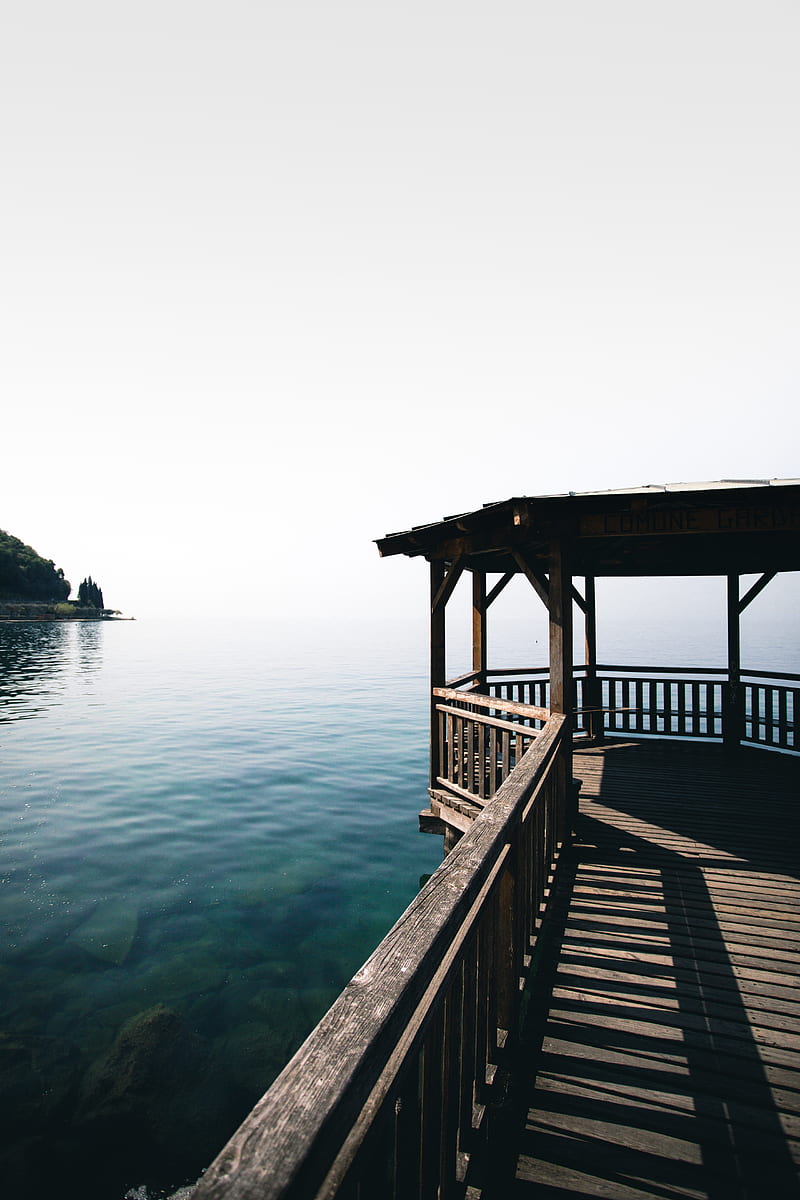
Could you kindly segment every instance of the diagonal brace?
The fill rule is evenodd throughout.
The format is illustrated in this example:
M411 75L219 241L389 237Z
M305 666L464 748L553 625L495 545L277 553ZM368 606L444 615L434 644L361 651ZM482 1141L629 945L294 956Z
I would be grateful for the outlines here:
M464 569L463 555L459 555L453 562L449 570L446 574L432 602L431 610L434 614L439 608L447 603Z

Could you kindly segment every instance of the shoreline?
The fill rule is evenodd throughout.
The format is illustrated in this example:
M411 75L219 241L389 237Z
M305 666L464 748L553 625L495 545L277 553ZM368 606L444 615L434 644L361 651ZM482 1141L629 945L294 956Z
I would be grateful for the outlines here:
M117 610L82 607L64 602L33 602L6 600L0 600L0 623L28 623L90 621L133 621L135 617L125 617Z
M0 614L0 624L23 623L66 623L75 622L84 623L93 621L102 622L134 622L136 617L110 616L17 616L10 617Z

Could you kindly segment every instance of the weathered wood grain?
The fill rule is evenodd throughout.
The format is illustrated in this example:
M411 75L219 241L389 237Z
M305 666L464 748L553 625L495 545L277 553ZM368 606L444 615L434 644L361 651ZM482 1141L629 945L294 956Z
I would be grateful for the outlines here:
M712 745L614 744L575 754L574 770L582 780L579 836L552 910L564 930L552 953L550 1002L536 1013L528 1029L531 1047L513 1151L494 1160L495 1180L485 1191L486 1197L641 1200L687 1195L702 1200L772 1200L800 1196L800 879L797 854L800 831L800 761L755 750L728 756Z
M371 1188L381 1176L387 1197L396 1179L414 1195L437 1195L444 1162L452 1164L471 1152L476 1120L488 1101L487 1086L496 1066L499 1042L497 996L505 997L504 1021L514 987L499 975L511 972L516 984L534 932L533 917L511 946L505 914L498 909L500 890L507 896L511 885L503 880L515 857L521 822L537 813L539 801L549 809L561 799L546 783L563 753L565 722L554 715L514 772L380 944L199 1182L192 1200L308 1200L336 1196L358 1170ZM407 1134L403 1145L375 1143L375 1130ZM447 1008L459 994L464 999L457 1020ZM460 1109L456 1121L445 1109L456 1095ZM497 953L498 928L506 928L504 954ZM557 814L549 813L549 826L557 824ZM464 1143L451 1141L461 1131ZM455 1063L463 1074L454 1078Z
M512 713L531 719L546 720L550 714L548 709L512 701L498 697L485 695L473 692L465 692L449 687L434 687L432 691L433 695L441 699L461 702L466 705Z

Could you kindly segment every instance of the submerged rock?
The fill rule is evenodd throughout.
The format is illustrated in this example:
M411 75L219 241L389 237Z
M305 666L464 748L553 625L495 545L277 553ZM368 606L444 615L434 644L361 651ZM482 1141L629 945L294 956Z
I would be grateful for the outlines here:
M99 906L91 916L69 935L68 940L77 945L99 960L122 966L128 956L138 930L138 910L127 901L110 901Z
M82 1140L102 1146L108 1173L178 1178L200 1173L229 1132L230 1119L225 1091L211 1073L207 1042L190 1030L180 1015L163 1005L155 1005L124 1024L109 1052L87 1072L75 1123Z
M96 1064L87 1076L83 1090L83 1111L88 1112L101 1111L106 1115L116 1107L127 1110L138 1107L143 1099L152 1102L160 1097L170 1082L180 1082L179 1076L194 1072L200 1053L200 1039L191 1034L177 1014L163 1005L157 1005L133 1017L123 1026L107 1055Z

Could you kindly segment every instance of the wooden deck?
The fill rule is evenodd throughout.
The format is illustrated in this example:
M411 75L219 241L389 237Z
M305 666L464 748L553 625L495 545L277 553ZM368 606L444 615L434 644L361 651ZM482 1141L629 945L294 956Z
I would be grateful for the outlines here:
M800 826L800 760L750 749L727 759L718 745L621 742L575 754L575 773L582 781L578 840L559 868L554 929L539 969L548 993L540 1009L531 1012L503 1139L496 1143L483 1196L528 1198L609 1197L615 1200L679 1197L762 1200L800 1196L800 879L797 856Z

